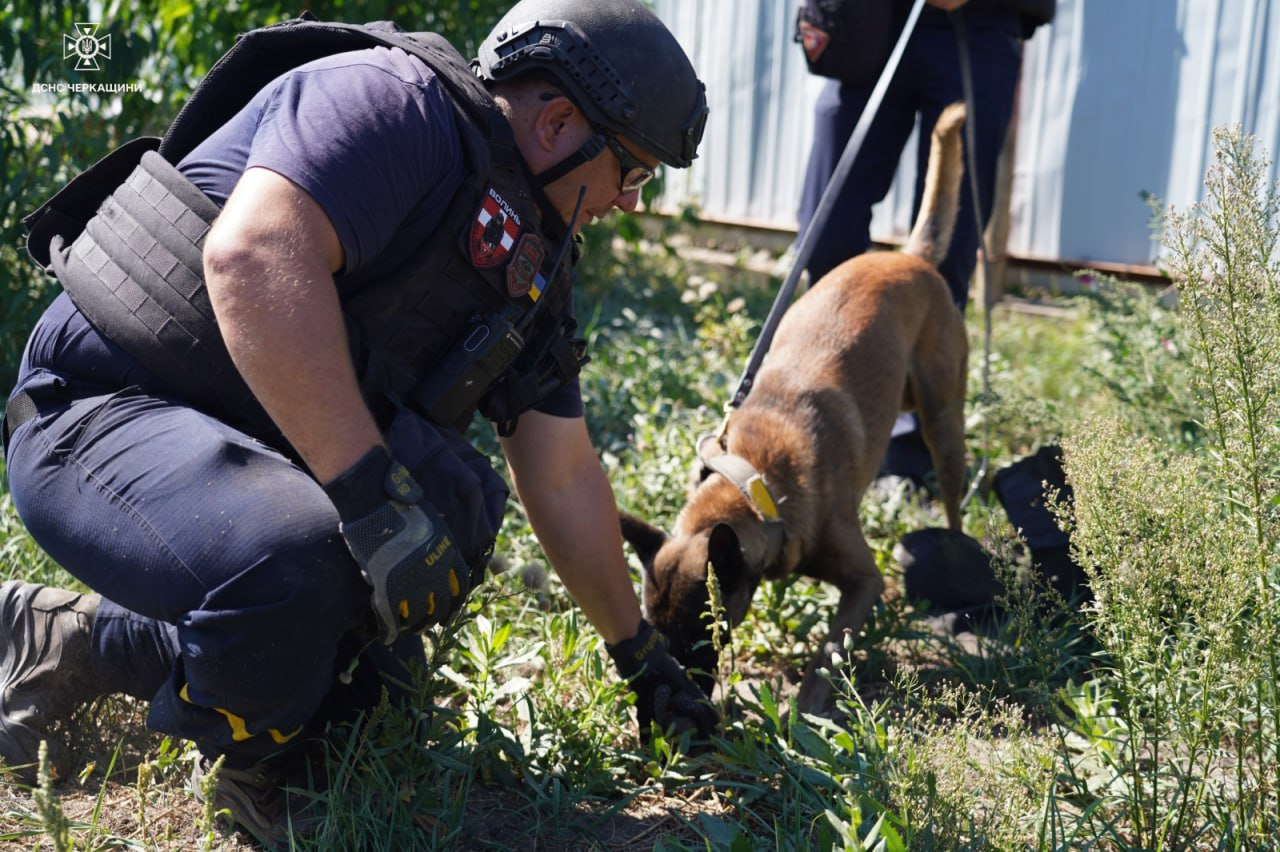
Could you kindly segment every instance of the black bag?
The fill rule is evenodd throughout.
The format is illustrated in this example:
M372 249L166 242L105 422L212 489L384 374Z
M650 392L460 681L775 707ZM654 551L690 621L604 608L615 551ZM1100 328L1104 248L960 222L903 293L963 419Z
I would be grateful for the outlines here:
M895 35L893 0L803 0L797 14L795 41L801 43L810 73L856 84L872 82L879 76L892 49Z

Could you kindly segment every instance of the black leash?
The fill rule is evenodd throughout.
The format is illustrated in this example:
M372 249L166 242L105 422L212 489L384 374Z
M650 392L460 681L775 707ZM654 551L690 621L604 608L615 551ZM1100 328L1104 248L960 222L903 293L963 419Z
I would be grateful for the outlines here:
M990 401L990 366L992 343L992 305L990 297L991 276L988 247L986 241L986 224L983 220L976 159L976 115L971 56L962 8L947 13L955 33L966 112L965 131L966 168L973 212L978 239L978 259L983 281L983 301L984 335L981 377L981 399L984 403ZM960 502L962 510L976 493L987 474L990 455L990 417L982 417L982 459L970 486Z
M792 298L800 276L807 265L813 250L815 235L821 232L830 213L839 189L845 182L899 63L907 42L916 25L925 0L915 0L896 44L879 78L830 179L822 194L809 226L799 242L793 264L778 294L752 351L735 393L727 405L731 408L739 407L746 398L754 382L755 376L770 346L777 327Z

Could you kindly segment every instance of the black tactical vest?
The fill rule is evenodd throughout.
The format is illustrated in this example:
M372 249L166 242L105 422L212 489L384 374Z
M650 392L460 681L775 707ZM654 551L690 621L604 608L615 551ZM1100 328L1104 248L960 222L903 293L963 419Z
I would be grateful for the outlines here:
M393 24L347 25L300 19L248 32L211 70L161 139L143 138L127 143L87 170L26 219L30 255L54 273L88 320L185 399L257 435L278 435L234 367L219 333L203 282L201 248L219 208L172 166L233 115L261 88L287 70L323 56L380 45L399 47L429 65L450 93L468 171L433 236L394 274L363 281L359 273L336 277L358 375L366 400L385 429L396 409L408 405L443 426L463 426L478 408L508 433L517 416L576 375L586 358L565 310L572 283L568 234L549 234L544 221L562 227L554 213L543 220L507 121L462 57L439 35L402 33Z

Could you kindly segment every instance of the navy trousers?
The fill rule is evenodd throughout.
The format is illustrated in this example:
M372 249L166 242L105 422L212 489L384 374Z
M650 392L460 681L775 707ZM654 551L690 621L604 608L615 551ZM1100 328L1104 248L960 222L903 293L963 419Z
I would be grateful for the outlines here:
M911 132L920 121L914 212L919 210L929 152L930 132L943 108L964 98L956 31L946 12L926 6L909 41L897 70L821 232L816 234L808 269L814 282L841 262L868 250L872 207L886 197ZM960 10L969 48L974 89L974 110L968 118L975 132L977 172L983 222L990 219L998 158L1012 113L1022 55L1020 17L1011 11L986 11L967 14ZM805 234L822 195L869 98L874 84L854 85L829 80L816 102L813 139L798 214L800 236ZM980 236L975 223L967 174L954 234L941 271L958 305L965 306Z
M156 389L154 379L127 355L87 327L64 322L74 314L65 294L54 304L28 344L17 387L35 402L40 414L15 430L6 449L6 466L15 506L34 539L61 565L104 597L94 628L94 655L113 687L151 701L148 723L155 730L195 741L206 755L227 754L229 764L243 768L377 702L385 685L394 697L406 696L413 670L425 664L421 637L406 636L389 648L377 640L370 624L369 590L338 532L338 515L318 484L282 452Z

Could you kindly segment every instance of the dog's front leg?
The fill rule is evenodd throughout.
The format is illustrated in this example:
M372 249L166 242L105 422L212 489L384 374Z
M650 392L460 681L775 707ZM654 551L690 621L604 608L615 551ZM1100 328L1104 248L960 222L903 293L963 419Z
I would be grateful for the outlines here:
M863 542L860 549L865 552L865 558L843 564L855 570L845 572L853 575L838 584L841 590L841 597L831 619L829 632L820 651L808 665L804 674L797 699L798 708L805 713L824 714L834 710L834 696L831 684L818 670L832 668L832 655L838 653L844 656L844 638L846 634L858 635L883 591L884 585L869 548Z

